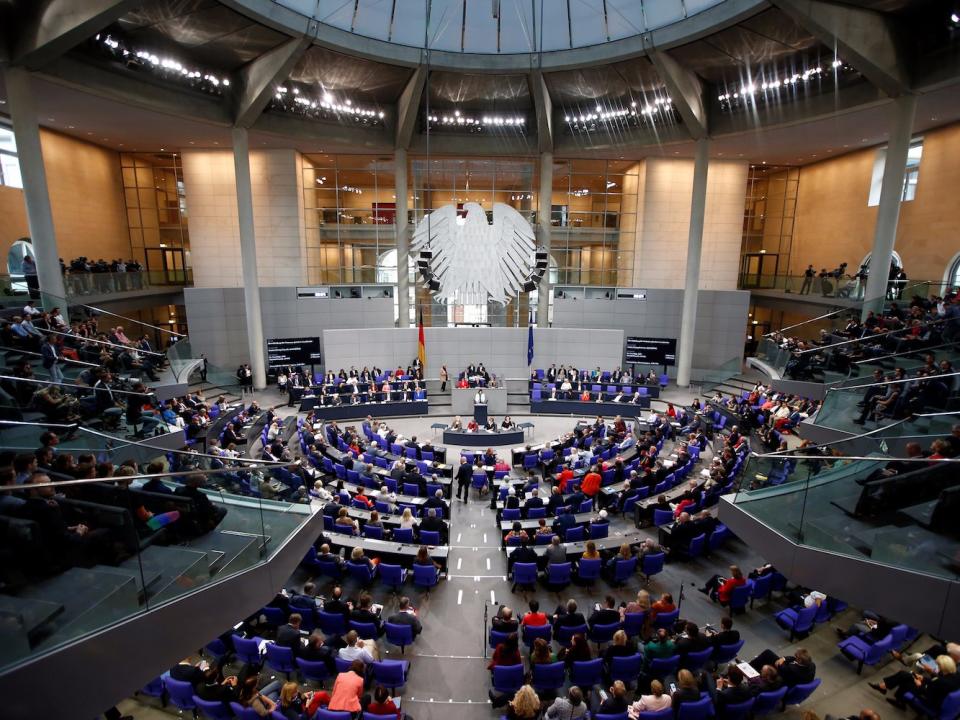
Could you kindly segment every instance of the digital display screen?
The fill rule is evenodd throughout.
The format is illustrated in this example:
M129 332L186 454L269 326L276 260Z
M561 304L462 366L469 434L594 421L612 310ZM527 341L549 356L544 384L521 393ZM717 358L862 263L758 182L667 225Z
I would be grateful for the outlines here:
M626 344L625 359L627 364L642 364L674 366L676 362L676 339L668 338L626 337Z
M267 344L268 368L272 369L292 365L321 364L320 341L319 337L308 337L306 338L282 338L268 339Z

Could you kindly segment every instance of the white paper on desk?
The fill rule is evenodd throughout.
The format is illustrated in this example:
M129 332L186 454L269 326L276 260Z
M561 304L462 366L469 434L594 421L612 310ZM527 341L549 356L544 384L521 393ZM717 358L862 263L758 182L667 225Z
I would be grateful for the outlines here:
M748 680L758 676L759 674L749 663L745 662L741 662L736 665L743 673Z
M265 640L261 640L261 641L258 646L259 653L262 655L265 654L267 645L270 641Z
M710 477L710 471L705 468L700 471L700 475L703 477L708 478Z

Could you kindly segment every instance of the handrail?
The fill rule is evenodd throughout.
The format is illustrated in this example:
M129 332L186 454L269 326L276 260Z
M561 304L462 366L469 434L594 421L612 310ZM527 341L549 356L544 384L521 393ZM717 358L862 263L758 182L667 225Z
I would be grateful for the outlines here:
M834 392L858 390L869 387L885 386L895 384L914 382L918 381L918 378L914 377L874 383L861 384L853 386L841 387L828 387L827 392ZM931 377L937 378L960 376L960 371L955 372L939 374Z
M780 329L776 331L772 331L763 335L763 337L769 337L793 328L830 317L839 313L851 312L851 308L840 308L829 313L803 321Z
M104 341L93 338L86 338L70 333L66 333L59 331L49 329L42 331L45 334L50 333L76 339L82 342L91 342L110 346L127 350L134 349L140 354L157 356L158 357L166 357L165 353L160 353L152 351L146 351L119 344L116 344L108 341Z
M877 356L853 362L852 364L858 365L860 364L874 362L887 359L905 356L912 354L925 353L941 348L950 347L955 347L959 344L956 342L949 342L940 345L905 351L881 356Z
M931 460L926 457L896 457L884 455L879 457L875 456L856 456L842 455L838 456L802 455L792 456L805 460L810 460L828 462L834 462L850 460L878 461L887 462L901 460L901 461L908 461L934 463L941 463L960 464L960 458L938 458ZM751 453L749 456L759 458L775 457L775 459L785 459L783 455L776 456L768 454L757 454ZM22 488L22 485L17 486Z
M909 417L900 419L883 426L854 435L838 439L824 443L819 443L815 446L819 448L827 447L866 438L875 435L894 427L915 421L920 418L947 416L956 416L960 419L960 411L954 411L950 412L928 413L915 414ZM757 454L758 456L767 457L795 457L799 447L782 451L775 451L771 453ZM904 436L897 436L898 440Z
M8 347L6 346L0 346L0 352L15 353L21 355L25 355L42 358L42 354L31 351ZM99 365L83 361L77 360L64 356L60 356L58 359L65 362L82 365L89 367L99 367Z
M815 347L808 350L799 351L798 354L804 354L812 352L818 352L840 346L884 337L898 333L903 333L909 330L909 326L903 328L887 331L867 337L862 337L839 342L828 345ZM951 320L951 318L942 318L937 320L928 321L924 323L924 327L927 327Z
M14 376L0 375L0 380L10 380L16 382L23 382L47 385L53 385L91 391L95 391L95 386L91 385L83 385L75 383L59 382L36 379L37 378L23 378ZM149 395L151 391L145 392L137 392L110 388L111 392L115 394Z
M40 423L25 421L0 420L0 426L7 425L33 427L45 430L53 428L74 431L78 430L109 441L120 441L120 447L132 446L134 445L163 451L165 453L171 453L186 455L192 458L204 458L224 460L222 456L190 450L173 450L163 447L157 447L148 443L149 437L135 442L119 438L87 427L83 427L75 424ZM287 467L295 463L295 461L272 461L253 458L233 458L238 462L248 465L253 465ZM228 468L222 468L218 472L227 472Z
M74 305L79 305L83 307L92 309L98 313L109 315L119 318L123 320L136 323L140 325L165 332L180 337L186 337L186 334L181 334L161 326L157 326L114 313L95 306L89 305L82 303L74 303Z

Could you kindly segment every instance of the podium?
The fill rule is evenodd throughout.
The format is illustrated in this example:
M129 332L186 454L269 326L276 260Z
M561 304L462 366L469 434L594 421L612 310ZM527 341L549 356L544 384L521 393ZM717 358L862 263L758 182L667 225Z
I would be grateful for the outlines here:
M486 424L488 417L488 407L486 403L480 404L479 403L474 405L474 409L473 416L478 425L482 427Z

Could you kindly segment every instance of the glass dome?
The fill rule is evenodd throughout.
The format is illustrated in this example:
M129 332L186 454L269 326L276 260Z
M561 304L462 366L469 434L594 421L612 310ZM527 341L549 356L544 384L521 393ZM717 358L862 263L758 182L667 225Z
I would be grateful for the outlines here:
M721 5L727 0L466 0L312 0L271 0L276 4L330 27L375 40L420 49L458 53L505 55L562 51L601 45L650 32L682 21L715 6Z

